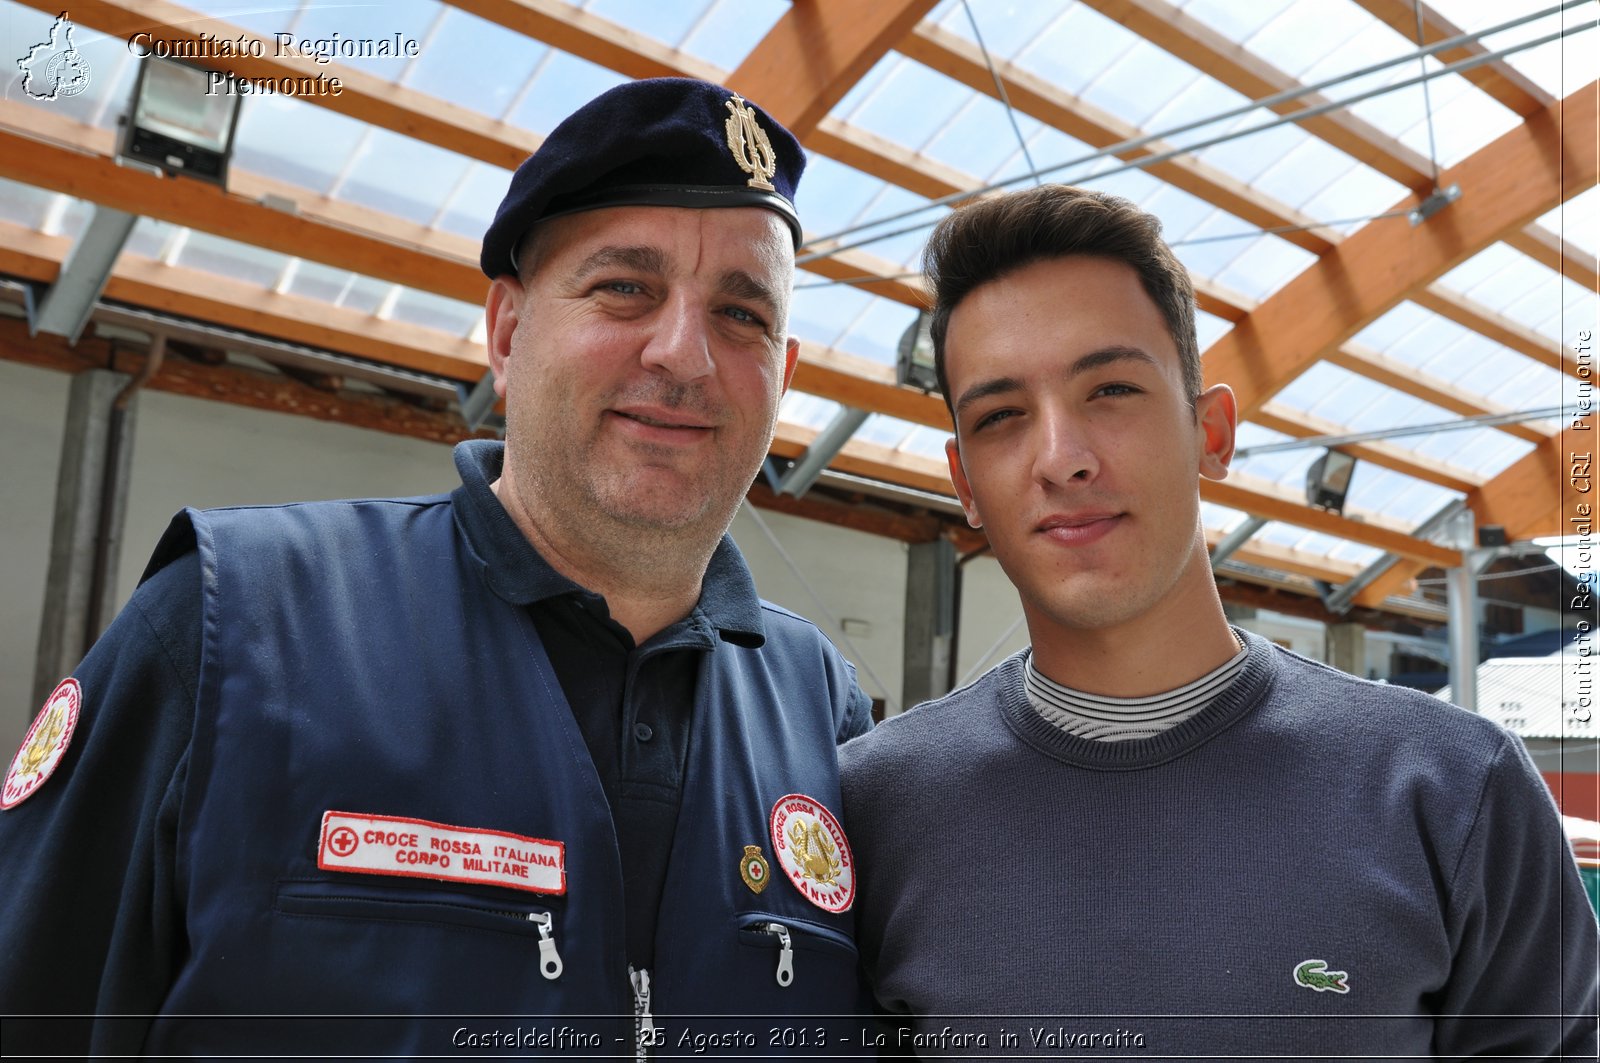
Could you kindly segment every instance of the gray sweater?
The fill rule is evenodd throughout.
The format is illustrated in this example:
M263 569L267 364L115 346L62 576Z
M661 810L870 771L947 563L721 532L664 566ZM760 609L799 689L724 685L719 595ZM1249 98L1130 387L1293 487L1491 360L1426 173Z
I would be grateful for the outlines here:
M1026 700L1020 654L968 687L892 719L842 749L845 821L858 863L858 939L881 1006L916 1016L907 1029L886 1031L882 1048L991 1059L1001 1055L1244 1055L1335 1056L1596 1055L1597 930L1551 798L1518 740L1488 721L1419 693L1355 679L1246 634L1249 660L1235 683L1197 716L1153 738L1105 744L1066 735L1042 719Z

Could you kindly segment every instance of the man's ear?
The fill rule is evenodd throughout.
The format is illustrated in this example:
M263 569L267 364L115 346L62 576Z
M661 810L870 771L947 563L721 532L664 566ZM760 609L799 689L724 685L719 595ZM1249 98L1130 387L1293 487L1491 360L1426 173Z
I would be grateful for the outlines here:
M790 336L786 341L785 364L780 395L787 392L796 369L800 350L800 342L796 337Z
M945 447L951 480L970 526L976 529L983 528L983 522L972 493L962 462L957 438L953 437L946 441Z
M1195 403L1197 431L1201 433L1202 448L1199 469L1200 474L1206 478L1219 481L1225 479L1234 453L1237 412L1235 396L1227 385L1217 384L1201 393Z
M524 292L522 285L516 276L508 273L493 280L487 295L485 312L487 332L486 339L490 367L495 376L494 388L496 395L503 399L506 395L507 375L507 362L511 354L513 336L520 321Z

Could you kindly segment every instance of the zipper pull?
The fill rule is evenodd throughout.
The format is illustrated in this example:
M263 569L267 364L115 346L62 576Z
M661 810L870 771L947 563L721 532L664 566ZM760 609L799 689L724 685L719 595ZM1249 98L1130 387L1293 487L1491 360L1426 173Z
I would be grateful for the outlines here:
M548 913L529 913L529 919L538 925L541 975L548 980L555 980L561 976L564 966L553 938L553 916Z
M633 990L636 1028L636 1059L641 1061L649 1059L649 1048L659 1045L663 1039L655 1026L651 1012L651 991L649 970L635 969L630 966L629 975Z
M786 926L775 922L765 924L765 930L779 938L780 950L776 973L776 982L783 987L788 987L794 980L792 939Z

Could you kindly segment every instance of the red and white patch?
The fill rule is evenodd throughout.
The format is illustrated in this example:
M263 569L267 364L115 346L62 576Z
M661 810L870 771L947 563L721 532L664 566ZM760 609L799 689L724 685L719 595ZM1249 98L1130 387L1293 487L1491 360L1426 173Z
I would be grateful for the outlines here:
M839 913L849 910L855 897L854 863L848 841L837 819L820 803L805 795L791 794L779 799L772 808L771 835L778 861L788 879L805 898L824 910Z
M317 866L323 870L415 877L486 884L547 894L566 893L564 843L491 830L456 827L418 819L328 811L322 819Z
M56 769L69 745L77 723L82 702L82 692L78 681L69 677L61 682L48 697L43 708L35 719L17 754L11 763L0 791L0 809L10 809L37 791Z

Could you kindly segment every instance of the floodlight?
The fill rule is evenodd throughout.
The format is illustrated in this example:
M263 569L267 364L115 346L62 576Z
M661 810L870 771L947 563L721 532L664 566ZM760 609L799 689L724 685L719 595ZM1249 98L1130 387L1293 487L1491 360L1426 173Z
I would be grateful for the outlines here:
M141 61L128 116L124 120L119 155L151 164L172 175L181 174L221 185L225 183L238 118L239 96L228 92L209 93L210 74L202 68L148 54Z
M925 311L919 311L916 320L906 329L899 343L897 366L897 378L900 383L931 392L939 388L934 356L934 347L931 335L931 315Z
M1306 498L1310 505L1326 509L1338 514L1342 514L1354 469L1357 463L1354 457L1337 450L1326 450L1308 469L1306 479Z

